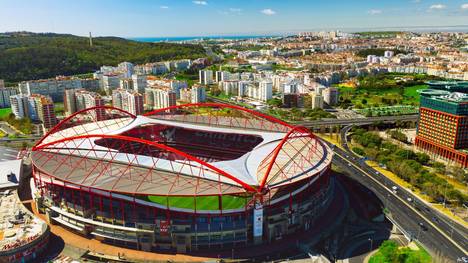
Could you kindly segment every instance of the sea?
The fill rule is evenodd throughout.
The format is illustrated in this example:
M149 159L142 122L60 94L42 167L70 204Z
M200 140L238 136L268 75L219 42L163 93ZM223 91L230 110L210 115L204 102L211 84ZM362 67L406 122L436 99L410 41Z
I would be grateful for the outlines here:
M244 35L242 36L202 36L180 37L144 37L128 38L128 39L141 42L174 42L191 41L198 40L223 39L234 40L247 39L264 38L275 37L277 36L259 35Z

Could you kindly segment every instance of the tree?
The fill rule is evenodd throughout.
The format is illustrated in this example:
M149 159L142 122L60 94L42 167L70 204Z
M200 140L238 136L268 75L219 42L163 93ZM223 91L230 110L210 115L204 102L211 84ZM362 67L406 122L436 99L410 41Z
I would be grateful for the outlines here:
M398 262L398 246L396 242L392 240L385 240L381 245L379 249L380 254L381 253L385 260L385 262Z
M281 107L283 104L281 100L277 98L272 98L274 99L269 99L267 102L268 105L270 106L277 107Z

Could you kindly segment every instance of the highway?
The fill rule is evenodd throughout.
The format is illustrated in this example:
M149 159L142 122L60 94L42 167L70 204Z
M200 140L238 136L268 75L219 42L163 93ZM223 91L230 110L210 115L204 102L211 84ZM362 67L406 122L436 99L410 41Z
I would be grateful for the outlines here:
M375 122L383 122L408 121L418 121L418 114L415 115L410 115L388 116L372 117L364 118L342 119L331 119L312 121L295 122L294 124L304 126L310 128L314 128L322 126L346 125L356 124L355 125L371 124Z
M412 238L417 239L434 253L440 253L444 256L456 261L468 256L466 249L468 245L467 239L468 233L466 228L436 211L409 192L400 188L394 193L392 187L396 185L389 179L371 167L366 164L357 156L340 148L330 144L334 149L335 154L333 163L349 173L350 177L358 181L376 193L390 212L393 218L406 232L411 233ZM345 138L350 127L345 127L341 133L343 145L348 150ZM418 224L422 223L422 227Z
M385 123L390 122L392 123L396 121L418 121L418 114L412 114L410 115L389 116L371 117L363 118L341 119L325 119L313 121L307 121L291 122L291 124L303 126L313 129L320 127L327 126L331 126L340 125L340 126L356 124L357 125L371 124L375 122L383 122ZM208 100L218 103L234 105L238 106L236 103L223 100L210 96L208 96Z

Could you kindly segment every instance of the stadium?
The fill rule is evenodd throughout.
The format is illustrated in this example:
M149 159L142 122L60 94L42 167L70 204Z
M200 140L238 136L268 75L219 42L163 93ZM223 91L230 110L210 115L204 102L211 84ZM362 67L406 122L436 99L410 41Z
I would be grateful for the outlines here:
M53 128L34 146L31 154L37 206L51 224L58 224L76 233L94 238L106 243L147 251L167 250L185 252L216 248L231 248L278 241L285 236L313 228L316 220L328 207L333 196L334 184L329 175L332 153L328 146L305 128L294 126L267 115L237 106L213 103L182 105L156 110L141 116L135 116L120 109L109 107L95 107L78 112L66 118Z

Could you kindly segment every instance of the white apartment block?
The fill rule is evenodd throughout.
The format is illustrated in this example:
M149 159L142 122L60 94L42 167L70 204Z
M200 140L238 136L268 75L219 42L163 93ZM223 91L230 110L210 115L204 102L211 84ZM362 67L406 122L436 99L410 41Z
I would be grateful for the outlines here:
M170 107L176 105L176 93L168 88L166 87L162 87L160 88L147 88L145 92L146 104L146 108L150 110Z
M128 78L123 78L125 79L120 79L120 83L119 86L121 89L132 90L133 90L134 87L133 80Z
M33 94L38 94L47 96L51 97L53 101L58 102L62 102L65 90L70 89L82 88L82 84L80 79L66 78L56 78L54 79L39 80L31 81L27 81L19 83L18 86L21 94L29 96Z
M123 62L119 64L118 65L118 71L122 73L124 78L131 78L132 75L134 71L134 65L132 63L128 62Z
M143 101L143 95L137 92L131 90L117 89L112 91L112 102L114 107L119 108L135 115L142 115L144 108Z
M219 82L219 87L225 95L233 95L238 96L239 94L239 81L223 81Z
M269 80L262 80L259 84L259 95L257 99L258 99L264 102L272 98L273 92L273 85L271 81Z
M329 88L323 90L322 93L323 98L326 103L331 106L338 104L339 97L339 93L338 89L333 87L329 87Z
M193 85L191 89L191 103L201 103L206 101L206 91L205 87L196 85Z
M12 111L12 112L15 116L16 119L19 119L27 117L30 111L34 109L33 105L30 105L30 103L27 95L18 94L10 97L10 103Z
M89 91L82 89L75 89L71 90L67 90L65 93L64 99L65 115L68 116L78 111L93 107L104 106L104 101L101 96L97 93ZM104 111L96 113L90 113L93 114L104 114ZM99 115L94 117L100 117Z
M119 88L120 86L120 79L119 75L105 75L102 77L103 83L103 87L106 93L108 94L112 94L112 91Z
M133 90L139 93L144 94L145 90L147 86L147 79L145 75L132 74L133 88Z
M314 109L323 108L324 101L323 96L320 95L315 93L312 93L311 96L311 108Z
M0 89L0 108L9 108L11 105L10 101L10 97L18 94L18 89L13 87L6 87L8 88L3 87L1 88Z
M230 80L230 72L224 71L216 71L215 76L215 81L218 83L223 81L227 81Z
M208 85L213 84L213 72L210 70L200 70L199 73L199 83L203 85Z

